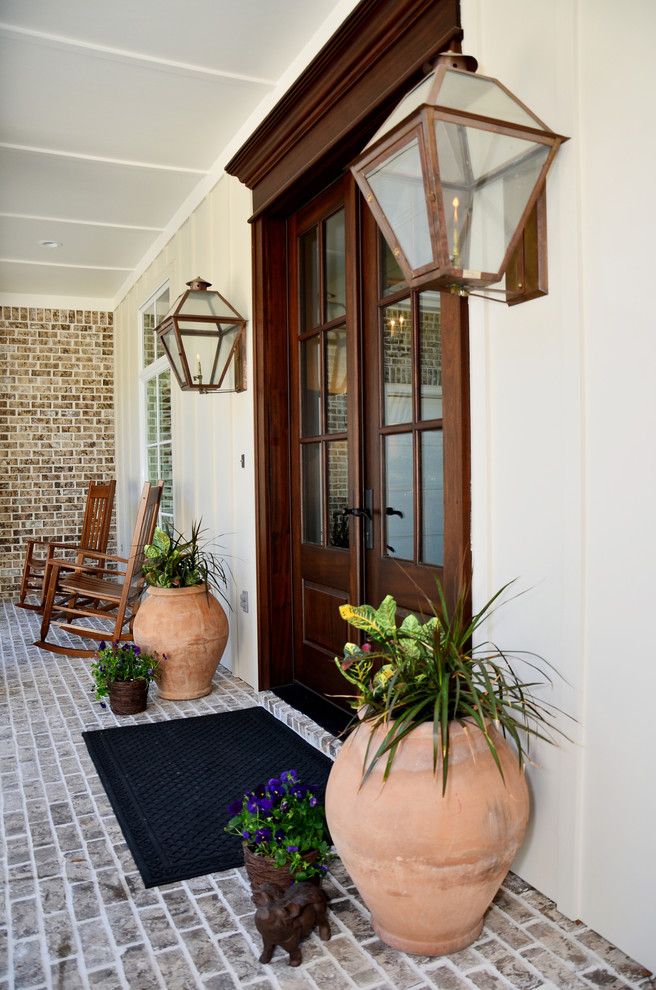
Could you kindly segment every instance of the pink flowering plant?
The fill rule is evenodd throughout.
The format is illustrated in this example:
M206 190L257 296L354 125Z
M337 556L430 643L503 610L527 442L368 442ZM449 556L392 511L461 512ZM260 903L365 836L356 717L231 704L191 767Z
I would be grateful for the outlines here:
M270 858L276 866L287 867L295 881L301 881L325 875L329 853L324 807L317 795L317 787L302 783L296 769L289 769L259 785L228 805L229 821L224 830L241 838L252 853Z
M96 687L96 698L101 699L109 695L109 690L112 682L121 681L143 680L149 683L158 674L159 666L157 656L143 651L134 643L120 642L107 643L102 640L95 659L91 666L91 671Z

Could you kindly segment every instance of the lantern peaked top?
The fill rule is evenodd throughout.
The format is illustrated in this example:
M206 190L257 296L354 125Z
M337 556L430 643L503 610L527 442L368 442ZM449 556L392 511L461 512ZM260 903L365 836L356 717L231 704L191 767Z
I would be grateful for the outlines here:
M243 391L243 343L246 321L228 301L216 291L209 291L211 283L198 276L186 283L189 288L177 298L156 330L181 389L206 393L212 391Z
M543 189L547 173L560 146L567 138L552 131L498 79L474 74L478 63L474 57L451 51L441 53L433 70L403 97L350 168L410 286L448 288L454 291L487 287L501 281L533 207Z

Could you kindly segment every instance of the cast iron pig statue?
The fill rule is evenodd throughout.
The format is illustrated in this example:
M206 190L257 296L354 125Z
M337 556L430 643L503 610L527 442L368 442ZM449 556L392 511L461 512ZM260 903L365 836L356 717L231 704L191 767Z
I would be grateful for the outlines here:
M256 906L255 923L263 941L263 950L260 963L270 963L276 944L289 952L289 966L299 966L303 960L299 944L317 925L321 940L326 941L332 936L326 915L327 897L323 890L317 885L307 882L299 882L284 890L270 883L261 884L253 893L252 899Z

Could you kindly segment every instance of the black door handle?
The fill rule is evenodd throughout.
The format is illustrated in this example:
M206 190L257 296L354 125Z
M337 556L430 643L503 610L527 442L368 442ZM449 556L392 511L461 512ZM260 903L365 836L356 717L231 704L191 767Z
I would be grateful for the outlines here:
M404 519L404 514L402 511L388 506L385 510L386 516L397 516Z
M368 509L364 509L359 507L345 507L341 510L343 515L350 515L355 517L364 518L371 521L371 515Z

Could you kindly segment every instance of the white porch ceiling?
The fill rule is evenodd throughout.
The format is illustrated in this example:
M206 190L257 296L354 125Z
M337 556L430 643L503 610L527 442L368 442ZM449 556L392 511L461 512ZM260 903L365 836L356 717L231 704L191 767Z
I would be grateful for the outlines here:
M218 157L252 114L276 92L290 67L338 8L355 6L347 0L167 0L0 0L0 292L56 296L113 297L198 185L205 183ZM62 243L54 250L39 245L43 239Z

